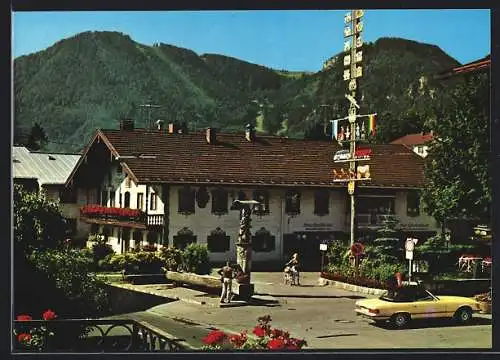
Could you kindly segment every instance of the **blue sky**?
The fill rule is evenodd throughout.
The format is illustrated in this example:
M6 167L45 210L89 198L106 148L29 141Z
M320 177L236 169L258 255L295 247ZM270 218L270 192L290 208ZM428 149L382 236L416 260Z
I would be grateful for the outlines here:
M253 11L178 11L40 12L14 12L12 21L13 37L13 58L45 49L60 40L84 31L119 31L131 36L136 42L151 45L157 41L193 50L199 54L214 53L226 55L273 68L297 71L318 71L326 59L343 50L343 22L344 10L285 10ZM460 62L465 63L485 56L490 53L490 10L485 9L440 10L365 10L364 41L374 41L381 37L399 37L436 45Z

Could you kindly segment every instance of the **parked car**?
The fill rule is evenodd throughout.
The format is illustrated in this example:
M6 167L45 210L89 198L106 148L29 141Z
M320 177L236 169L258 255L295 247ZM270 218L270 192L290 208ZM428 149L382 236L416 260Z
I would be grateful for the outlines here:
M340 150L336 152L333 159L334 161L345 160L349 160L351 157L350 151L348 150Z
M476 301L470 298L457 296L436 296L427 290L420 284L416 285L406 285L397 289L388 291L383 295L378 298L359 300L355 303L356 306L355 311L357 315L375 322L384 322L389 321L397 328L403 328L409 324L410 320L428 318L451 318L461 323L467 323L471 321L473 312L478 312L480 309L480 304Z

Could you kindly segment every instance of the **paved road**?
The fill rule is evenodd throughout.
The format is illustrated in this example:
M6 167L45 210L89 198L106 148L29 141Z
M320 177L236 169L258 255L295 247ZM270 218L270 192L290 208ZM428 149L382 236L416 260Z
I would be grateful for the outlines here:
M178 301L153 307L144 312L131 314L146 320L170 333L185 339L190 345L199 346L201 337L207 334L210 327L239 331L245 329L252 330L258 316L269 314L273 320L272 325L289 331L292 336L305 338L310 348L323 349L333 349L337 348L352 349L375 348L379 349L408 348L428 349L433 348L491 348L492 327L491 320L484 317L476 317L470 325L464 326L455 325L451 320L416 322L406 330L396 330L371 324L356 317L354 310L354 302L369 295L359 294L328 286L324 287L317 286L318 273L304 273L300 287L284 286L280 273L252 273L257 295L262 300L257 304L221 308L207 305L217 299L205 295L206 305ZM191 325L178 321L184 319L200 325Z

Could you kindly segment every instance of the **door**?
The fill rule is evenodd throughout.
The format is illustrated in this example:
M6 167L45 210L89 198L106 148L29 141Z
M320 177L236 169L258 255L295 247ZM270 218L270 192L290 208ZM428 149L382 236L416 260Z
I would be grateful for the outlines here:
M443 303L439 301L432 296L423 288L416 288L413 303L412 318L433 318L446 316L446 309Z

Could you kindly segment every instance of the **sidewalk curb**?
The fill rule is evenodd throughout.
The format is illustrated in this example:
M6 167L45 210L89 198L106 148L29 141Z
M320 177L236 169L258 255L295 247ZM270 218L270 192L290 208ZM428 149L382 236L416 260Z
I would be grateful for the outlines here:
M384 294L387 290L373 288L369 288L337 281L327 279L320 277L318 281L319 286L331 286L342 289L354 292L366 294L371 295L377 295L379 296Z

